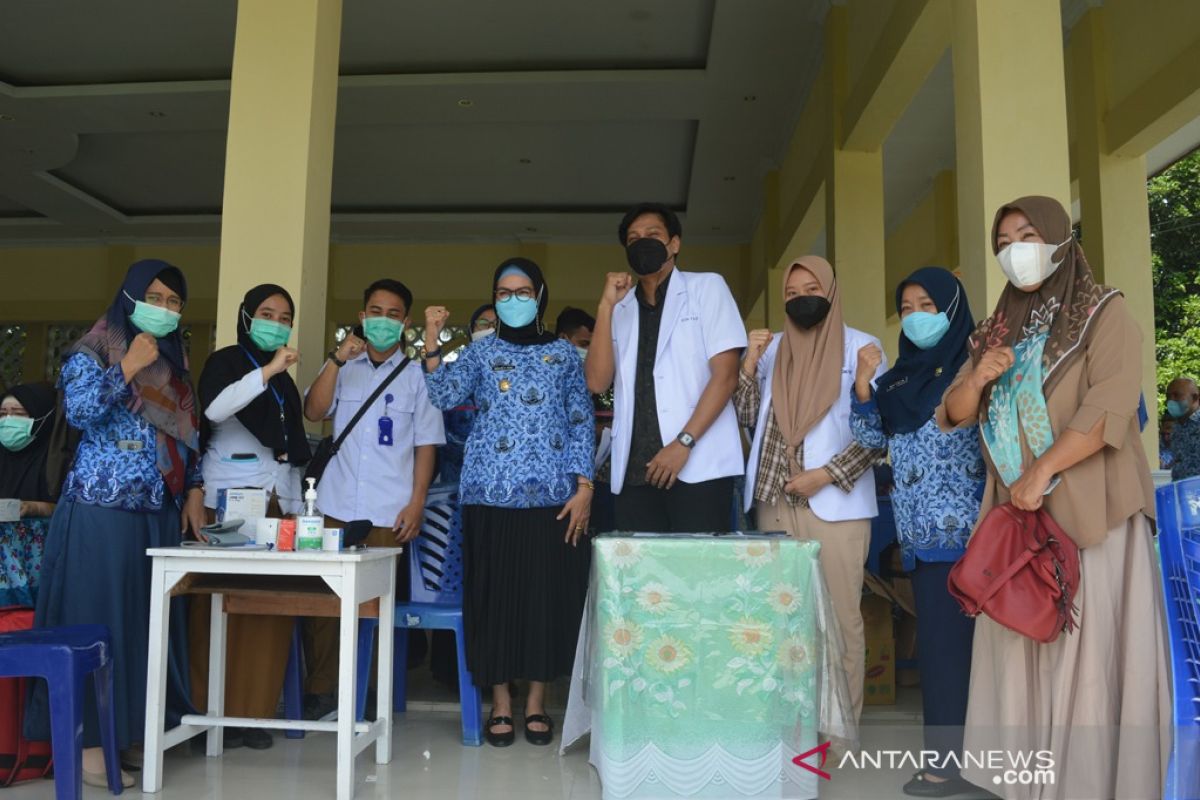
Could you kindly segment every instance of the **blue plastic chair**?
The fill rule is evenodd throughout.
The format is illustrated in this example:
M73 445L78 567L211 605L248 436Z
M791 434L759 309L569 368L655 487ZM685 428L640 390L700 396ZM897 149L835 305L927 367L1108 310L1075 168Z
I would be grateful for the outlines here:
M1164 789L1164 798L1171 800L1200 798L1200 478L1193 478L1159 488L1156 493L1159 549L1172 665L1174 708L1174 744Z
M111 647L109 629L101 625L78 625L14 632L0 635L0 677L40 677L47 681L49 693L56 799L65 800L82 797L82 738L84 703L84 677L93 674L108 785L112 794L119 795L123 791L114 712L112 701L114 689L111 661Z
M303 684L302 673L303 657L301 619L296 620L285 675L283 691L285 715L290 720L301 720L303 713ZM357 664L356 687L356 719L361 722L365 716L367 700L367 692L373 648L373 637L379 622L372 618L363 618L359 620L358 645L359 658ZM306 736L303 730L286 729L285 737L289 739L302 739Z
M396 604L395 627L454 631L456 637L462 740L465 745L481 746L483 742L481 693L474 683L465 658L465 637L462 612L463 570L461 516L456 486L431 487L420 534L407 548L411 582L411 601ZM394 711L406 711L407 659L407 635L395 636L394 677ZM363 659L369 663L371 652L370 643ZM360 695L366 682L359 682Z

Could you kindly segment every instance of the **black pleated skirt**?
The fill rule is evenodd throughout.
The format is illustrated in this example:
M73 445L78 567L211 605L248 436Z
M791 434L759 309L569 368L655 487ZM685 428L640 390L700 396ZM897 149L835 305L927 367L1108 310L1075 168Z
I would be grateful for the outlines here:
M484 688L515 679L549 681L571 672L587 589L590 560L590 540L583 538L576 547L564 542L568 521L555 519L562 508L507 509L469 504L463 507L464 561L464 618L467 660L475 685Z

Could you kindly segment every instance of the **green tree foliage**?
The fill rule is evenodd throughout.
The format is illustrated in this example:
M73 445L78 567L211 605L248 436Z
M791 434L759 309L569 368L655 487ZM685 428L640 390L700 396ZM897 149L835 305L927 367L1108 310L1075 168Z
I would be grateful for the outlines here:
M1200 372L1200 149L1185 157L1148 182L1152 246L1153 284L1155 297L1157 374L1160 415L1165 404L1163 394L1168 383L1180 375L1197 376Z

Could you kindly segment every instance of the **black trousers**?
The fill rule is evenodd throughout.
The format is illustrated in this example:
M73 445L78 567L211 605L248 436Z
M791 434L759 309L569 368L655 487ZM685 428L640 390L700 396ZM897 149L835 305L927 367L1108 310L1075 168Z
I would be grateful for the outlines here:
M917 645L923 703L925 748L943 754L953 752L962 755L972 655L974 620L966 615L947 589L947 577L954 563L928 562L918 561L916 568L911 574L917 613ZM935 776L946 778L957 777L959 771L952 766L948 769L929 769Z
M730 532L733 528L733 513L734 477L728 477L692 484L677 481L671 489L665 490L646 485L625 487L615 498L615 521L617 530L628 532L681 533L704 532Z

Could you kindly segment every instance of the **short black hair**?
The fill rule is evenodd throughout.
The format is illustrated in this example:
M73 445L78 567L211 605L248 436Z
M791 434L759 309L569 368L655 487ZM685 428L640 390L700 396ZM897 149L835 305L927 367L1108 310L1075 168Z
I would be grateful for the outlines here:
M666 204L654 202L642 202L634 206L625 214L620 223L618 230L619 241L622 246L626 246L628 230L630 226L636 219L644 214L651 213L658 215L663 221L666 227L669 237L674 238L682 235L682 227L678 217Z
M595 318L582 309L568 306L561 311L556 320L555 335L570 334L582 327L587 328L589 332L594 331L595 323Z
M402 283L394 279L384 278L375 281L366 288L363 295L363 306L366 307L372 294L378 291L386 291L396 295L404 301L406 312L411 313L413 302L412 292Z

